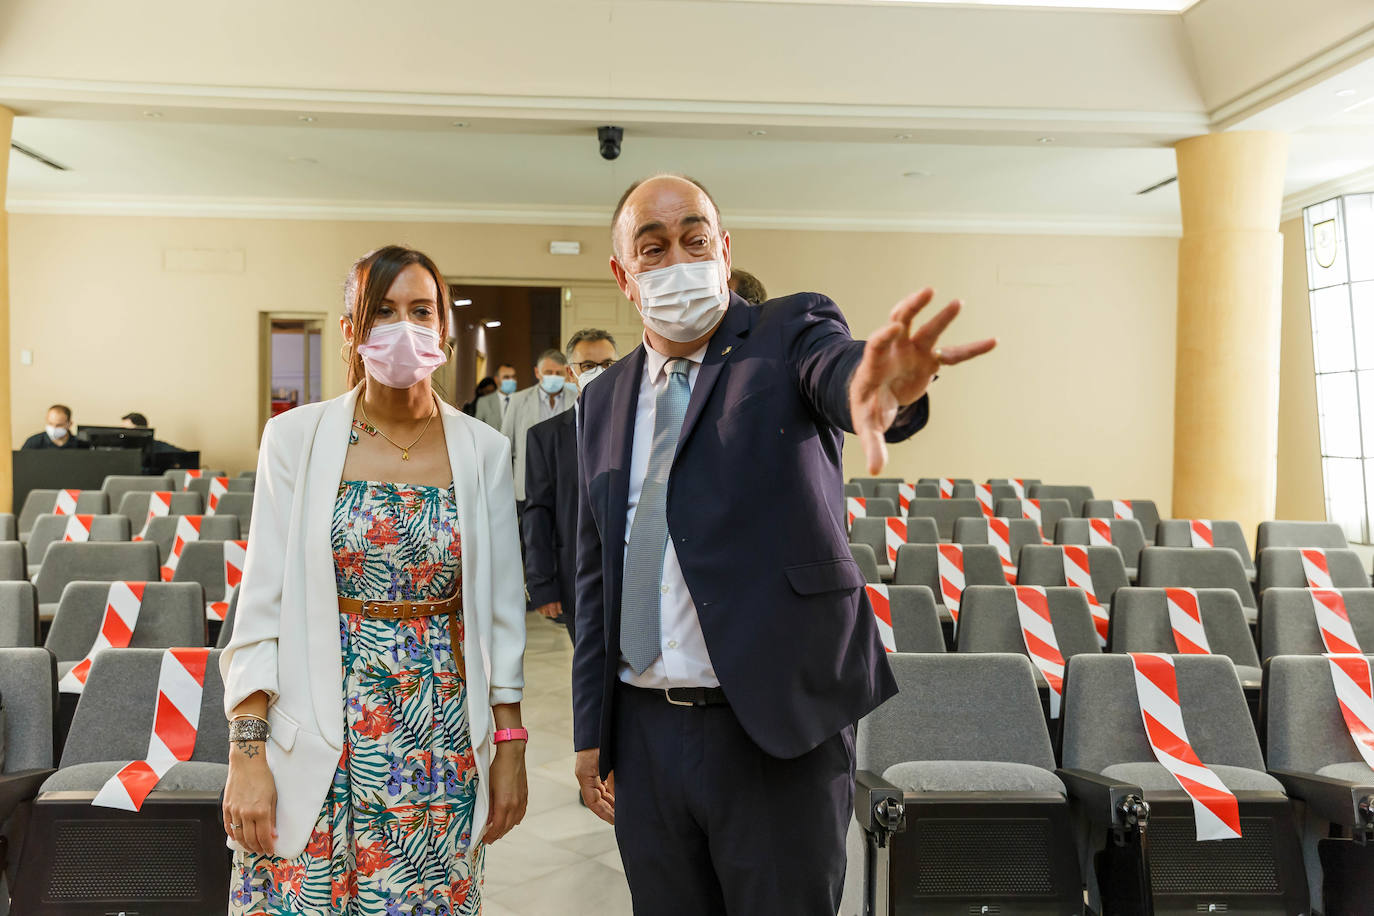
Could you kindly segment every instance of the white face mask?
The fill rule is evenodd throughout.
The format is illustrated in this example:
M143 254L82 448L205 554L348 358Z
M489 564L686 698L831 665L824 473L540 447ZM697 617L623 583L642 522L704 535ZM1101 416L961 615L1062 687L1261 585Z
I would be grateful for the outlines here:
M548 374L540 376L540 385L545 393L551 395L556 395L563 391L565 378L562 374Z
M579 391L584 391L589 383L605 371L604 367L596 366L591 369L583 371L578 377L577 382Z
M727 278L723 263L718 259L708 261L686 262L637 274L633 277L640 291L639 307L645 326L672 342L685 343L702 338L718 321L729 301Z
M69 429L62 427L49 425L44 427L46 433L53 441L60 441L69 435Z

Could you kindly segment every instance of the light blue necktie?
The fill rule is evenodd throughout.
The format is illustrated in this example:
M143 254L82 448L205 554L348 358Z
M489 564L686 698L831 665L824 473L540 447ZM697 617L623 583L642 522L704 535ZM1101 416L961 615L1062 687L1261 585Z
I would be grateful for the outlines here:
M620 630L621 652L637 675L646 670L661 653L660 609L663 562L667 544L666 499L668 480L690 396L688 377L690 362L685 359L674 359L667 362L668 381L656 396L654 431L648 464L635 514L625 561Z

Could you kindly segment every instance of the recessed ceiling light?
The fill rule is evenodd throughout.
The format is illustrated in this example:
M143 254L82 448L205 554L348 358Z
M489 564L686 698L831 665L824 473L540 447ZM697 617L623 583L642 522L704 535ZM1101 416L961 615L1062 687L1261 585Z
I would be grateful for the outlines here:
M489 329L498 328L501 326L501 321L497 320L488 320L484 322L484 326Z
M305 123L312 123L316 121L316 119L314 116L306 115L298 116L298 121Z
M144 117L151 118L155 119L163 117L163 112L154 110L144 111L143 114Z
M1335 96L1342 98L1354 97L1357 94L1358 90L1354 88L1345 88L1340 90L1336 91Z
M1055 138L1046 136L1047 137L1041 137L1037 139L1037 142L1041 144L1049 144L1055 142Z
M755 129L749 131L750 135L758 137L767 135L767 131L762 129Z
M912 139L912 135L904 133L902 134L898 134L894 136L894 139L899 140L908 140Z
M928 177L930 173L922 170L910 170L902 173L902 177L913 179Z
M471 305L473 300L469 298L454 300L453 304L455 307L459 307Z
M449 126L456 128L465 128L469 126L469 123L465 121L451 121Z

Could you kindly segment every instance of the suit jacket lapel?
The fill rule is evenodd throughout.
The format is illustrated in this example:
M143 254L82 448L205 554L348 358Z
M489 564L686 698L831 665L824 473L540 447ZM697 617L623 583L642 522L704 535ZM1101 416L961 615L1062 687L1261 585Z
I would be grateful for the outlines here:
M754 314L751 306L738 295L731 293L731 303L724 318L709 342L691 396L680 435L676 455L680 454L698 421L727 360L741 339L747 335L752 325Z
M639 392L645 361L644 347L641 343L624 361L626 367L616 380L616 386L613 392L609 427L612 435L606 459L612 485L608 488L603 549L612 551L612 567L615 581L605 584L605 588L612 589L614 594L619 594L623 572L623 546L625 542L629 481ZM614 601L611 606L618 608L620 602Z

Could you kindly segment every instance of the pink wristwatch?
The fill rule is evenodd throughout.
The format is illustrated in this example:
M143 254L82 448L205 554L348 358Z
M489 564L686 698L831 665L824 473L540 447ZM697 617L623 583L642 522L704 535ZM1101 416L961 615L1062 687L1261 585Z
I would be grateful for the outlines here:
M515 729L500 729L495 731L493 737L494 743L500 743L515 740L522 740L528 742L529 735L527 729L523 728Z

